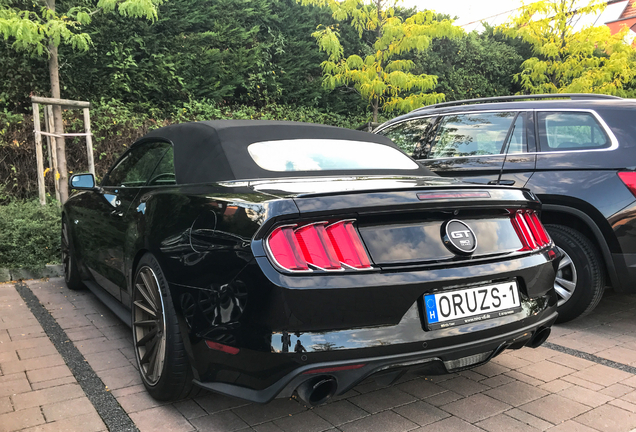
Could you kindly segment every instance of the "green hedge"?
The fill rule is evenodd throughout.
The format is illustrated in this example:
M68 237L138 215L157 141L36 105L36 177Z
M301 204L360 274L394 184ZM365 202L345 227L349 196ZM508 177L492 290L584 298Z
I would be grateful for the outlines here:
M14 200L5 205L0 206L0 268L21 268L34 269L41 268L50 263L60 263L60 210L57 204L53 202L45 206L41 206L38 201L22 201Z
M49 263L57 263L60 259L60 210L54 202L42 208L34 198L37 194L37 187L31 117L12 114L6 111L0 111L0 267L21 268L40 268ZM91 112L92 128L94 135L94 152L97 174L100 178L114 160L133 142L149 130L174 123L214 119L252 119L287 120L318 123L350 128L354 128L368 120L363 116L345 116L312 108L273 104L262 107L242 106L225 106L209 101L190 101L168 111L142 105L125 104L115 100L103 100L93 104ZM87 171L84 139L67 139L67 159L69 170L77 172ZM82 125L81 112L65 111L66 132L81 131ZM53 194L52 174L48 173L45 179L48 194Z
M125 104L119 100L103 100L92 103L91 114L91 126L93 134L94 156L97 177L101 178L116 159L131 144L150 130L175 123L220 119L243 119L286 120L324 124L348 128L355 128L369 120L363 115L342 115L314 108L289 105L271 104L261 107L242 105L224 105L207 100L189 101L167 109L161 109L149 104ZM0 191L4 190L4 198L0 192L0 206L6 201L6 197L22 200L37 198L37 180L32 117L0 110ZM68 172L87 172L85 138L70 138L65 141ZM81 110L65 110L64 114L65 132L83 132L83 119ZM45 174L46 191L54 194L52 173L48 170ZM49 163L45 159L45 168Z

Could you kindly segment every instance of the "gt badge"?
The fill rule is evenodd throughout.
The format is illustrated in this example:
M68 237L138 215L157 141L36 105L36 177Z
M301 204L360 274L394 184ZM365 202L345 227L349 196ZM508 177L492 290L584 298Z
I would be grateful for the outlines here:
M472 229L465 223L459 220L451 220L444 223L441 228L441 234L443 242L449 250L456 254L468 255L474 252L477 246L477 241L476 236Z

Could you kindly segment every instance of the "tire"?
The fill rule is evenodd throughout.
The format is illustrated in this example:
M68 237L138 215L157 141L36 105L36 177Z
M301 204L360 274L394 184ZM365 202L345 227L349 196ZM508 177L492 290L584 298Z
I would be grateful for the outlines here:
M163 401L172 401L194 396L200 390L192 384L193 374L184 345L176 314L165 277L157 260L152 254L146 253L140 260L135 273L133 290L132 317L132 330L135 355L143 384L153 398Z
M558 248L565 254L560 263L554 286L559 298L557 310L559 315L556 323L563 323L588 314L596 307L602 297L605 285L605 274L603 264L597 249L589 239L577 230L561 225L546 225L547 230Z
M78 269L73 245L72 236L70 230L70 226L66 217L63 217L62 221L61 240L61 246L62 262L65 280L67 287L71 290L83 290L85 287L81 280L81 276Z

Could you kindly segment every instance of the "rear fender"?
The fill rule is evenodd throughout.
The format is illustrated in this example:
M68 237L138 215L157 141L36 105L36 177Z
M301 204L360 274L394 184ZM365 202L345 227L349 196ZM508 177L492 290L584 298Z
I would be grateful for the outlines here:
M569 226L580 231L589 238L598 248L603 258L606 270L613 288L620 292L623 291L610 248L606 239L615 237L613 233L608 235L604 234L592 218L584 212L578 209L571 207L553 204L543 204L542 221L545 224L559 224Z

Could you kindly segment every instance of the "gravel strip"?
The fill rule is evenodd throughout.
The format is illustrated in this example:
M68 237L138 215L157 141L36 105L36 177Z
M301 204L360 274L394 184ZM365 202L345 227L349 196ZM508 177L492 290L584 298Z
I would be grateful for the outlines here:
M600 364L636 375L636 367L616 362L591 354L581 351L569 348L559 345L546 342L541 345L541 346L567 354Z
M111 432L119 432L138 431L132 420L119 404L113 395L105 389L105 385L85 360L81 353L69 339L65 332L40 302L27 285L19 281L15 286L18 292L43 328L47 335L61 355L77 381Z

